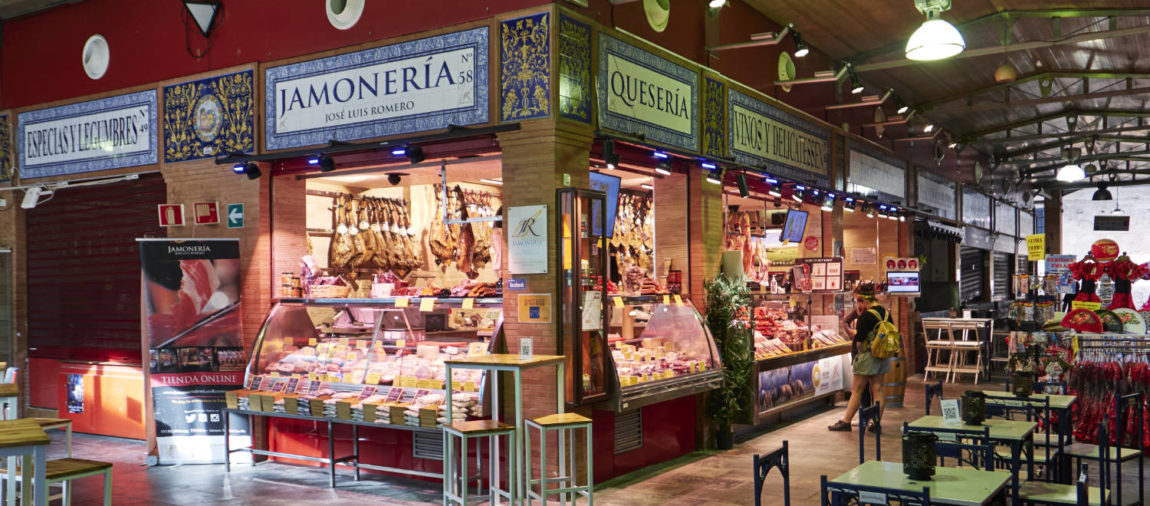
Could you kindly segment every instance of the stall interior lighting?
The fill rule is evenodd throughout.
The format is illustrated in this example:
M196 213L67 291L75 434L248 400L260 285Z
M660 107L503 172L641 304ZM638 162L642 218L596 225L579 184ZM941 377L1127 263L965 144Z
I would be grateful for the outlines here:
M926 133L930 133L934 130L934 125L932 124L928 124L923 127L923 132Z
M663 161L658 164L655 169L655 172L663 176L667 176L671 175L671 165L669 161Z
M607 169L615 169L619 163L620 157L615 151L615 141L610 139L603 142L603 157Z
M851 94L860 94L865 90L859 79L856 72L854 71L853 67L848 67L848 71L850 78L852 87L851 90Z
M233 166L233 172L237 174L245 174L249 180L254 180L259 178L263 174L257 163L253 162L242 162L244 163L239 163Z
M406 149L403 147L396 147L391 150L391 152L392 156L397 157L402 157L406 156Z
M780 188L778 184L772 184L768 191L768 195L776 197L781 197L782 195Z
M479 180L484 183L497 185L501 185L503 184L501 180L497 179L496 179L483 178Z
M717 171L713 170L707 172L706 181L717 185L722 183L721 178Z
M794 58L803 58L809 54L809 48L803 40L801 35L799 32L792 29L792 31L795 41L796 49L794 53Z
M776 184L779 182L775 179L771 178L768 176L762 180L766 183L772 184Z
M317 154L317 156L310 157L308 160L308 164L311 165L318 165L320 162L320 158Z
M829 197L823 202L822 209L828 211L833 210L834 204L834 199L833 197Z
M851 197L846 197L844 200L844 210L847 212L854 212L856 204L855 203L855 199Z
M245 172L246 167L246 163L238 163L233 166L233 172L236 174L244 174Z
M717 167L715 163L707 161L700 162L700 166L705 169L711 170L715 170Z
M654 189L653 185L645 183L641 184L641 187L646 190L652 190Z
M658 151L654 151L652 154L653 157L658 159L662 159L664 160L668 159L670 155L664 152Z

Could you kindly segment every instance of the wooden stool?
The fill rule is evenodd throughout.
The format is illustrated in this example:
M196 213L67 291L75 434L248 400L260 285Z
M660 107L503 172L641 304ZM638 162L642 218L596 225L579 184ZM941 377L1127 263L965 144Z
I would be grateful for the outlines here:
M591 431L592 423L590 419L574 413L559 413L526 420L527 429L525 441L526 457L526 504L532 504L532 499L539 500L546 505L548 495L561 494L563 504L569 499L573 506L579 494L587 498L588 505L593 505L593 461ZM581 486L576 484L575 469L575 430L584 430L586 441L586 482ZM557 431L559 441L558 458L559 466L559 475L554 478L547 478L547 434L551 431ZM538 430L541 438L540 447L540 476L538 480L533 479L534 472L531 462L531 428ZM561 488L549 489L549 483L558 483ZM534 492L533 484L540 484L539 493Z
M443 500L445 505L468 505L468 443L469 439L487 438L489 445L488 454L489 458L488 473L489 491L487 497L488 503L492 505L499 504L502 498L506 498L509 504L515 504L515 427L495 420L472 420L444 425ZM507 489L500 489L500 474L498 440L499 436L506 436L508 444L507 461ZM480 457L482 446L476 446L477 466L481 462ZM455 438L460 439L460 449L457 455L455 449ZM476 490L482 491L482 476Z
M76 479L99 474L104 474L104 497L103 504L107 506L111 505L111 479L112 463L82 459L67 458L63 459L49 460L46 465L46 480L49 487L53 484L58 483L62 484L62 496L52 496L48 500L61 497L65 506L70 505L73 494L71 481ZM17 477L22 477L22 468L16 472Z

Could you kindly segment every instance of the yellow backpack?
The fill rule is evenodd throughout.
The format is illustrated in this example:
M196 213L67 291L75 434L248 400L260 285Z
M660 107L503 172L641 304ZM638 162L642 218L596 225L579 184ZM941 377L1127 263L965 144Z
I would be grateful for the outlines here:
M870 351L873 356L880 359L885 359L897 356L902 352L902 338L900 332L890 319L890 313L888 309L885 319L874 309L869 309L868 312L872 313L878 321L868 338L870 341Z

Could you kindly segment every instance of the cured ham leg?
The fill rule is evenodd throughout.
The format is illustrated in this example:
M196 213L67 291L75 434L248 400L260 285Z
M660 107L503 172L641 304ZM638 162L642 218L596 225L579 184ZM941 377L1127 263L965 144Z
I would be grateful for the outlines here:
M472 279L476 278L479 275L474 266L473 259L476 243L475 235L471 223L464 223L459 225L458 245L455 257L458 269ZM454 190L456 202L458 207L460 220L468 220L468 211L464 201L464 196L462 191L458 185Z

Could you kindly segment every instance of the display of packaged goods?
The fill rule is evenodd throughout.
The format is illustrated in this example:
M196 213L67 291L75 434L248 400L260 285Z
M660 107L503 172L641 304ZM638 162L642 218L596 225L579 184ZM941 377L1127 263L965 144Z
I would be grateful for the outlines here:
M620 387L624 389L634 386L662 380L698 374L719 367L718 354L710 335L691 303L681 299L666 304L661 296L632 298L622 304L613 306L611 321L612 334L620 337L612 339L611 353Z

